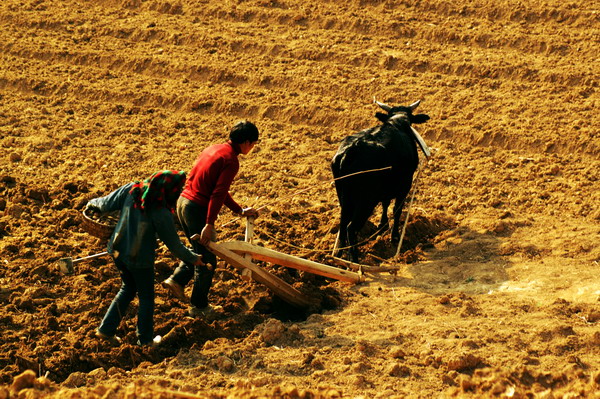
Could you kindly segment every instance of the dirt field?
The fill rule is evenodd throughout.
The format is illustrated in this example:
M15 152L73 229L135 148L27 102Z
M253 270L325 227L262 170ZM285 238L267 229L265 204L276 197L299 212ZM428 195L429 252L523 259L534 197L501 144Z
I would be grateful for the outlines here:
M250 0L2 0L0 12L0 398L267 398L598 397L600 382L600 52L600 5L593 1L538 1ZM166 340L160 348L144 349L135 346L136 301L119 329L124 343L115 349L92 336L120 284L117 270L107 257L77 264L73 275L62 275L56 267L57 259L102 253L106 244L81 228L81 210L87 201L163 168L189 170L197 154L207 145L224 141L234 121L252 120L261 130L261 142L242 162L231 192L242 205L266 207L256 225L257 242L265 247L331 265L339 213L329 163L342 137L376 124L374 98L393 105L407 105L421 98L419 110L432 118L417 128L434 153L423 165L401 256L397 259L387 233L361 247L364 265L401 265L397 273L366 274L367 282L353 285L271 265L260 264L319 301L316 308L303 311L289 307L259 283L243 281L231 266L220 262L210 300L225 308L218 320L186 318L187 307L157 285L155 328ZM225 209L218 220L220 241L243 239L244 223ZM156 267L157 282L167 277L178 262L162 247ZM372 223L365 228L364 237L373 233Z

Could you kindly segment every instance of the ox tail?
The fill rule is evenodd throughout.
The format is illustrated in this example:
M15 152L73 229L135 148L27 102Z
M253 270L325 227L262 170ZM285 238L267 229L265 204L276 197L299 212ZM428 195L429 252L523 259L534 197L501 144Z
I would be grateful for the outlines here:
M340 204L341 206L342 198L342 194L340 185L339 180L342 176L341 168L342 154L336 154L333 159L331 166L332 172L334 179L333 181Z

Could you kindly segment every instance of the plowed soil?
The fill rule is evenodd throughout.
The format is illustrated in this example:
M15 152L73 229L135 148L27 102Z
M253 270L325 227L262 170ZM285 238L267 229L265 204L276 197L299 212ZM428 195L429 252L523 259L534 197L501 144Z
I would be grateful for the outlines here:
M600 378L600 80L600 7L596 1L570 1L320 0L2 0L0 12L0 397L107 398L177 398L598 397ZM63 257L77 258L102 252L106 245L82 227L81 210L88 200L162 169L189 170L198 153L206 146L225 141L230 127L243 118L257 124L262 142L242 162L231 193L244 206L263 207L254 236L259 245L331 266L339 213L329 163L342 137L376 124L374 99L399 106L422 100L418 110L432 118L417 128L432 149L431 159L423 161L402 249L397 259L388 233L372 236L380 208L363 231L361 264L396 266L396 272L366 273L364 283L349 284L278 266L258 263L316 300L314 309L295 310L261 284L241 279L239 271L221 261L210 300L224 309L216 320L187 318L187 306L157 285L155 328L166 339L158 349L135 346L136 301L119 328L124 343L118 348L97 340L93 334L121 283L116 269L107 256L76 263L73 275L62 275L56 262ZM244 223L224 208L219 219L219 241L244 240ZM178 262L161 246L156 267L157 284L171 273Z

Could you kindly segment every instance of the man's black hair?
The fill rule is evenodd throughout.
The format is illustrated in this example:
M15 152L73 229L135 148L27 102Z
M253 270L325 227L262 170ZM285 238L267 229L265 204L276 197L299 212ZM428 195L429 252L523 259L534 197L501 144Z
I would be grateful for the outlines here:
M254 142L258 141L259 133L257 127L253 123L246 121L240 121L235 124L232 128L229 135L229 139L233 142L237 144L241 144L247 141Z

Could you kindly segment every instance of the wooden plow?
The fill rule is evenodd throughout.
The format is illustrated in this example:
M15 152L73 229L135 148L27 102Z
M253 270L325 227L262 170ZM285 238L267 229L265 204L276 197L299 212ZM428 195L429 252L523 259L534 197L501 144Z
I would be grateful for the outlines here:
M252 279L264 285L285 301L299 308L307 308L316 303L313 299L302 293L286 282L254 263L253 260L257 260L280 265L338 280L353 283L362 282L362 274L352 271L345 270L279 252L255 245L252 241L254 222L253 218L247 218L245 241L231 241L219 243L211 241L208 246L209 250L217 256L242 272L243 278Z

